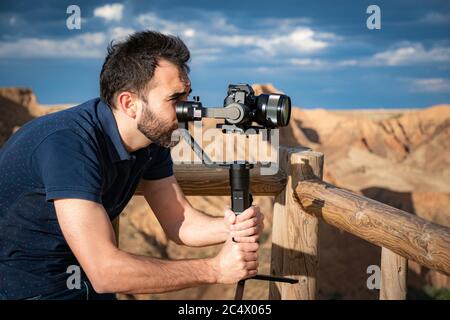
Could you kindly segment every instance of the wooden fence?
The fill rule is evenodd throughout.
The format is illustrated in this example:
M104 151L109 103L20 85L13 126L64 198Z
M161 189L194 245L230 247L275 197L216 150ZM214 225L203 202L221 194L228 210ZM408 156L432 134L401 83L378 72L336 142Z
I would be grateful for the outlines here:
M428 268L450 275L450 229L423 219L419 217L368 198L337 187L322 181L324 159L323 154L306 148L292 148L280 147L279 173L272 175L261 175L258 170L251 170L251 190L254 195L264 195L275 196L272 232L271 274L275 276L288 276L299 280L298 284L270 283L269 299L315 299L317 295L317 281L319 261L319 219L333 226L350 233L382 248L381 258L381 278L380 299L406 299L407 260L411 259ZM229 195L228 169L210 169L200 165L174 165L175 175L186 195ZM139 187L135 194L142 194Z

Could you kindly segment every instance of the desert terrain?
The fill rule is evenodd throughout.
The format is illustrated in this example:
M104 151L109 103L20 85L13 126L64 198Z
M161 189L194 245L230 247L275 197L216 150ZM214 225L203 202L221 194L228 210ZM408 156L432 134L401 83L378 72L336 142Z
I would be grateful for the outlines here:
M280 130L281 144L289 146L306 146L325 154L324 180L341 188L345 188L437 223L450 227L450 105L436 105L428 108L391 110L387 109L330 111L323 109L294 108L289 126ZM378 299L378 292L366 288L367 275L366 270L369 265L379 264L381 252L380 248L324 223L320 224L320 244L319 299ZM120 227L120 247L130 252L164 258L181 259L210 256L218 252L220 246L205 248L185 248L168 240L143 197L135 196L122 213ZM0 147L20 126L36 117L71 106L65 105L48 107L40 105L30 88L0 88ZM450 289L450 278L437 272L429 270L410 260L408 278L409 298L428 298L441 288ZM234 294L234 285L215 285L188 289L172 293L144 295L119 295L123 299L231 299ZM254 203L259 204L267 218L260 251L260 273L268 274L270 268L272 197L255 197ZM229 197L209 197L188 197L193 206L215 216L223 216L223 209L229 202ZM268 283L259 281L247 281L244 299L268 299ZM256 93L279 91L270 85L254 85Z

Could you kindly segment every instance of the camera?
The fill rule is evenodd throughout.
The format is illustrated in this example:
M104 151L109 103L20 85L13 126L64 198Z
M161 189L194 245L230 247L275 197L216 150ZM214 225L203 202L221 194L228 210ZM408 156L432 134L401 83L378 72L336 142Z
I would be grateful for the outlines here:
M229 84L227 95L224 100L223 108L204 108L198 98L194 101L182 101L176 105L176 111L178 122L184 122L200 120L204 117L207 118L224 119L226 124L235 126L244 130L255 127L251 124L256 123L260 126L255 128L268 128L270 129L287 126L289 123L291 111L291 99L287 95L279 94L265 94L255 95L253 88L247 84Z
M274 128L287 126L290 120L291 106L291 101L288 96L279 94L263 94L256 96L252 87L247 84L238 84L236 85L229 85L227 96L224 101L224 107L226 108L235 105L242 108L243 117L239 121L233 120L227 120L230 124L248 125L254 122L266 128Z

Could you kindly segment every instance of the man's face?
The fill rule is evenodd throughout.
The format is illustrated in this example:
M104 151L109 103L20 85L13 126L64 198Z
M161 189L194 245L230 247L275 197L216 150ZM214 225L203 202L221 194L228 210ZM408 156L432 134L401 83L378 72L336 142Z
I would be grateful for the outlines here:
M178 101L186 100L189 94L191 85L189 80L185 74L175 65L165 60L160 60L155 70L154 76L152 80L153 85L148 94L142 100L142 111L137 121L138 130L154 143L166 147L171 147L177 144L178 141L171 141L172 134L178 127L178 122L176 116L176 105Z

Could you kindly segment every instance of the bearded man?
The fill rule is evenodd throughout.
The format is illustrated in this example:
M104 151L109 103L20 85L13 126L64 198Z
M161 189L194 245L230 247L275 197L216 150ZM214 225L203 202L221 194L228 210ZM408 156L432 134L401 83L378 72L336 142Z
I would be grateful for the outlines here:
M171 135L178 126L175 109L177 102L186 99L192 89L188 74L189 50L180 38L151 31L133 33L125 41L110 44L100 75L100 97L71 108L34 119L20 128L6 143L0 151L0 299L114 299L116 293L160 293L204 284L233 283L256 274L258 265L257 259L258 239L263 227L263 216L257 207L251 207L237 217L229 210L225 210L224 218L213 217L193 208L185 197L173 173L173 165L169 149L173 144ZM181 245L198 247L224 243L219 254L211 258L173 261L131 254L118 248L111 223L122 211L133 195L140 181L143 187L143 193L169 239ZM68 279L77 266L80 271L81 285L75 288L68 286Z

